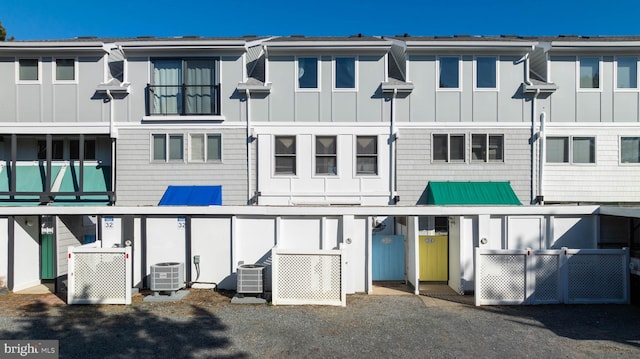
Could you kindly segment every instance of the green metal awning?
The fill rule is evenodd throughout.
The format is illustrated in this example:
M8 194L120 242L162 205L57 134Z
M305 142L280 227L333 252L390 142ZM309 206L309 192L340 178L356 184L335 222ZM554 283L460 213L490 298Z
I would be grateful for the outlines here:
M427 204L436 205L521 205L521 203L511 187L509 182L436 182L430 181L427 187Z

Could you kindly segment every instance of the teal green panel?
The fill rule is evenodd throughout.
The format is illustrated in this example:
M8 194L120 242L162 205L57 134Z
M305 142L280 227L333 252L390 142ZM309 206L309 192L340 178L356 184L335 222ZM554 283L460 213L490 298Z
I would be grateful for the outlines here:
M111 182L111 166L91 165L85 165L83 173L84 180L83 185L83 190L86 192L106 192L111 190L110 182ZM58 192L74 192L79 190L80 176L80 166L77 165L67 167L66 169ZM108 195L93 195L91 196L82 196L81 200L108 200ZM76 199L76 196L56 196L56 200L71 200Z
M55 279L55 240L53 234L41 234L41 279Z
M42 192L45 190L46 166L42 164L37 165L32 165L16 166L16 192ZM9 186L11 175L10 167L4 167L0 173L0 191L9 191ZM52 185L62 166L52 166L52 174L51 181ZM15 196L16 199L31 199L38 200L39 196ZM5 198L9 198L6 196L0 196L0 199Z
M436 182L430 181L427 188L427 204L440 205L521 205L520 201L508 182Z

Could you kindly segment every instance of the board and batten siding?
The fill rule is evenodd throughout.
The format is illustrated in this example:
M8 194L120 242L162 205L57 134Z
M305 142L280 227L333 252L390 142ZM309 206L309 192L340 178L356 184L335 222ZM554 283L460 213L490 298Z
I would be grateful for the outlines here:
M635 89L623 90L615 88L615 56L599 56L585 53L584 57L600 57L600 90L590 90L579 89L577 79L579 59L582 56L567 56L551 55L549 64L551 77L551 81L559 86L555 93L549 97L550 107L550 122L586 122L590 123L597 122L640 122L640 93Z
M0 84L0 122L23 122L27 123L40 122L64 123L83 122L109 122L108 112L104 112L103 98L95 95L96 86L104 81L104 67L103 58L99 56L92 56L78 57L74 54L65 55L60 58L76 58L77 76L76 81L64 82L58 82L54 81L55 57L40 57L26 54L19 57L5 57L0 60L0 76L3 80ZM21 58L39 58L39 81L31 83L17 81L16 77L18 63L16 59Z
M429 181L508 181L521 202L526 205L530 203L532 183L531 178L531 158L529 141L531 128L523 127L497 128L493 127L485 128L476 127L470 128L435 129L419 128L400 128L397 143L397 190L402 205L426 204L426 190ZM465 134L465 154L466 160L462 162L433 162L432 157L432 134ZM471 134L500 134L504 136L504 162L471 162Z
M521 86L524 80L524 62L517 63L518 56L482 55L498 57L497 67L498 77L497 90L474 90L475 74L473 70L474 56L470 55L459 56L462 62L459 78L460 84L460 90L437 90L438 78L437 57L433 55L410 55L408 63L409 71L409 81L414 84L414 88L410 96L396 98L396 121L423 122L481 122L531 122L531 102L523 96Z
M357 75L356 89L333 90L333 56L318 56L318 68L319 72L318 83L318 89L296 90L296 56L274 56L269 58L269 79L273 85L271 93L265 97L257 97L251 100L256 103L256 109L263 109L269 111L256 111L252 113L252 121L259 122L379 122L385 121L384 100L379 90L380 85L385 79L385 59L383 55L370 55L366 56L358 56L356 61ZM339 55L343 56L356 56L354 55Z
M246 130L241 128L217 128L213 127L193 128L135 128L121 129L117 144L116 164L117 206L157 205L168 185L222 185L223 205L247 205L247 179ZM189 134L222 134L222 161L202 163L189 162ZM152 134L183 134L184 143L184 160L176 162L152 162ZM255 155L251 165L255 170ZM255 188L255 181L252 181L252 188Z
M546 132L546 137L568 137L572 136L587 137L595 137L595 163L591 164L553 163L546 163L544 169L544 197L546 202L640 202L640 164L620 163L620 136L640 137L640 129L627 127L570 127L556 128L549 126Z

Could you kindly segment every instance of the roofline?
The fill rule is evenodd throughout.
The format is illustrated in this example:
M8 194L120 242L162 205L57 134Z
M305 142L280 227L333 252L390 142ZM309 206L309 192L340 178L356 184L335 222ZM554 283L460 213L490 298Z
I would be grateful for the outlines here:
M549 51L565 51L588 50L596 50L600 51L604 50L613 51L623 50L627 51L640 49L640 41L550 41L551 46Z
M103 51L103 42L97 41L87 42L65 41L59 42L37 41L5 41L0 43L0 50L9 50L32 51L49 51L53 50L72 51Z
M247 43L247 40L194 40L184 41L160 40L126 41L114 41L113 43L121 46L125 49L136 50L152 50L183 49L187 50L214 49L235 49L244 50Z
M526 51L531 51L537 44L537 42L529 41L518 42L508 41L405 41L407 52L425 51L456 50L507 50L511 51L515 50Z
M349 41L329 40L316 40L310 39L308 40L284 41L270 42L266 40L265 45L269 50L312 50L350 49L351 48L376 50L386 50L390 48L391 42L387 40L379 39L375 41L367 40L353 40Z

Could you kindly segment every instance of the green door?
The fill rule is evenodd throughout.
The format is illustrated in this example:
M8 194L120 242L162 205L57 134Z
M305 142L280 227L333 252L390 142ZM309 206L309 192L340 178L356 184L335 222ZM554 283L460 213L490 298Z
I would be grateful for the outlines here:
M53 233L41 233L41 243L40 247L41 255L41 279L55 279L55 241Z

